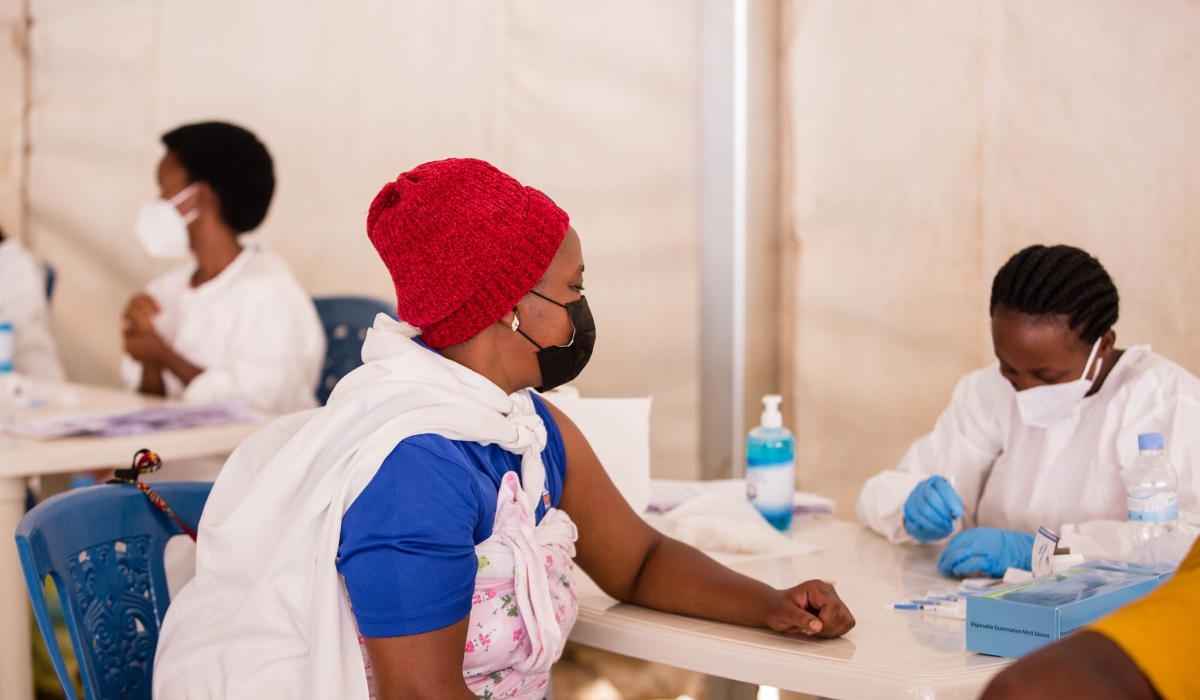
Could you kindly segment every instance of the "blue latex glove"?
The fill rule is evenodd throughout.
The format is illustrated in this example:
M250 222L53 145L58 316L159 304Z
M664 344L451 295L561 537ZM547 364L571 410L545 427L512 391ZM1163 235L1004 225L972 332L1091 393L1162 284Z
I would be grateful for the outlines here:
M940 476L933 476L919 483L908 496L904 506L905 527L908 533L919 541L926 542L941 539L951 534L953 530L953 519L963 517L963 503L947 480Z
M985 527L978 527L959 533L949 541L938 562L938 569L946 575L963 576L972 572L981 572L996 579L1002 577L1010 566L1031 571L1032 551L1035 538L1027 533Z

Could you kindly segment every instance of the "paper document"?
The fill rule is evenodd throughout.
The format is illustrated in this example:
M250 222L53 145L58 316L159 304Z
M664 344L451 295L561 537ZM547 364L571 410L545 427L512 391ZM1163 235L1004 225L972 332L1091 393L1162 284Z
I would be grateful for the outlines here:
M50 439L75 436L117 437L258 421L263 419L262 414L249 406L248 402L239 399L205 404L173 404L115 412L80 414L62 414L23 421L8 427L7 431L19 437L38 439Z

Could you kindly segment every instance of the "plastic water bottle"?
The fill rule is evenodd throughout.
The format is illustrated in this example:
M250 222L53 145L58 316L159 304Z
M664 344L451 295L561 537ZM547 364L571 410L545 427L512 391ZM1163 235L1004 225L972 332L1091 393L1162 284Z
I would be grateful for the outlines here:
M1138 546L1164 533L1175 530L1178 522L1178 481L1177 472L1165 456L1163 435L1159 433L1150 433L1137 436L1140 453L1124 474L1127 495L1128 518L1134 546Z
M793 495L795 488L794 438L791 432L783 427L779 405L783 398L775 394L762 397L765 409L761 415L761 424L749 433L747 441L747 463L746 471L748 499L777 530L785 531L790 527L793 511Z
M0 373L10 373L14 371L14 340L12 323L4 319L0 318Z

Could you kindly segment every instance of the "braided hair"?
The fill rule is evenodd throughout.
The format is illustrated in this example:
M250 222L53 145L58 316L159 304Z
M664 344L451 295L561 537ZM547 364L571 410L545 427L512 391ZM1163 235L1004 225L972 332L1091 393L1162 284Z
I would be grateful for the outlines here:
M1080 339L1088 344L1094 343L1117 322L1119 311L1119 296L1112 279L1098 260L1083 250L1065 245L1049 246L1035 245L1023 249L1007 261L993 279L989 312L994 315L998 306L1023 314L1038 315L1064 315L1068 317L1068 327L1078 332Z

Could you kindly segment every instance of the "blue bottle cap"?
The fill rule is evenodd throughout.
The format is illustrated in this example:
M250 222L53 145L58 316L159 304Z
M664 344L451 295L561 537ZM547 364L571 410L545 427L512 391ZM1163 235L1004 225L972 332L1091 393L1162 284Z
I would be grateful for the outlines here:
M1162 450L1164 447L1164 439L1162 433L1147 433L1138 436L1138 442L1139 450L1145 451L1148 450Z

